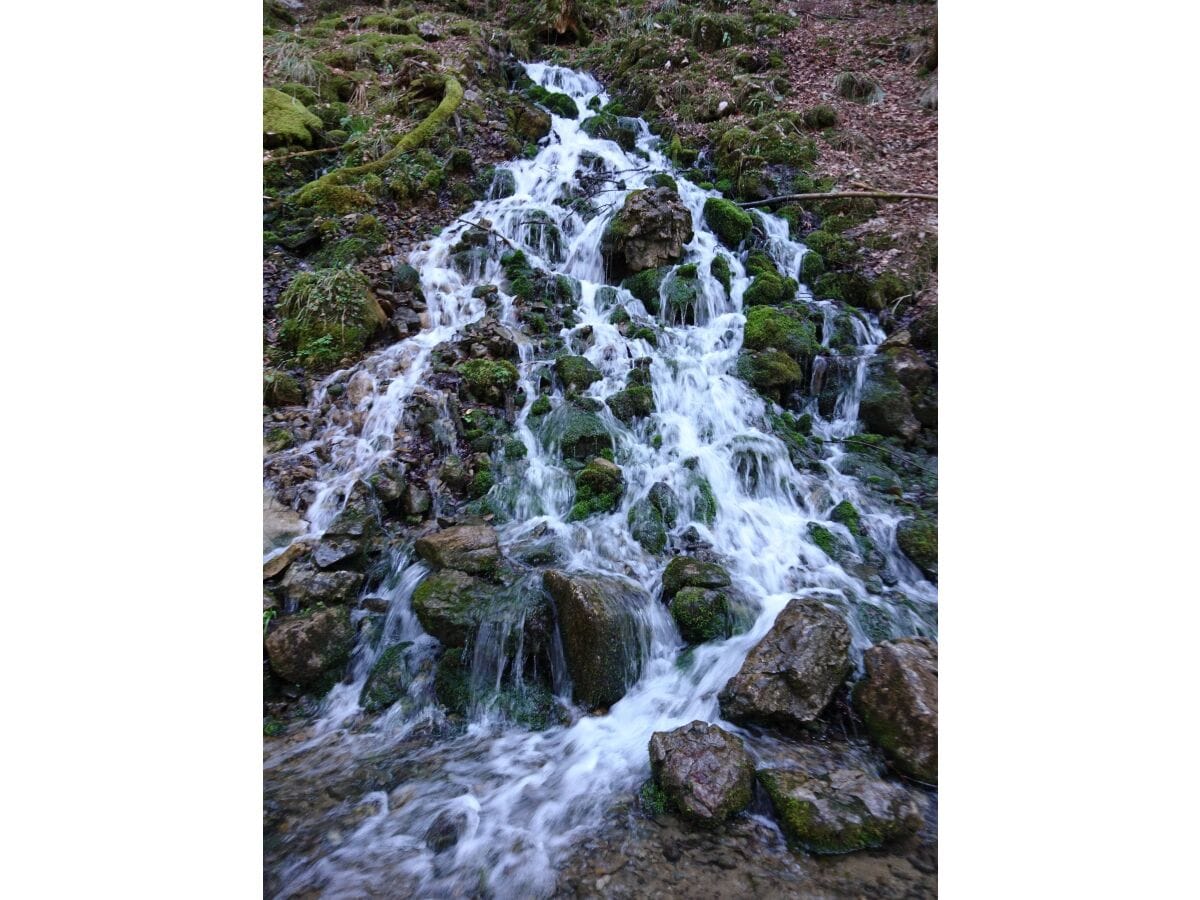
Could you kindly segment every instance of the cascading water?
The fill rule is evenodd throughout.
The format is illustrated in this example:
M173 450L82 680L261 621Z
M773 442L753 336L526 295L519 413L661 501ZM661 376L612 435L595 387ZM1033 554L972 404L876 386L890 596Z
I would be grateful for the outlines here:
M768 404L733 374L742 339L742 297L751 280L735 257L729 295L708 270L720 246L701 215L708 192L675 175L695 230L684 261L697 263L699 296L690 325L670 321L665 302L658 344L623 336L609 318L617 305L644 319L648 310L626 291L604 291L600 234L625 195L671 167L640 119L636 152L588 136L579 127L607 97L592 77L550 65L528 64L528 77L575 99L581 119L552 118L552 132L535 158L509 164L516 191L482 203L411 255L428 303L429 328L329 378L312 402L320 410L328 384L360 380L359 428L328 420L312 440L327 453L308 514L310 535L319 535L338 515L353 486L391 456L394 432L409 400L428 374L434 348L486 314L474 288L503 282L497 251L462 271L450 262L454 244L483 219L539 268L578 279L577 323L562 336L603 374L584 393L601 402L623 388L635 360L647 357L656 412L633 427L601 412L616 437L616 457L627 484L619 509L581 522L566 522L575 487L559 456L530 427L530 409L547 362L520 344L523 406L516 414L516 436L527 450L521 476L498 485L492 494L510 517L499 529L502 549L550 533L568 555L556 565L569 572L614 574L639 583L653 598L666 560L646 552L630 533L629 510L662 481L681 499L677 536L686 530L724 560L738 589L757 603L757 616L747 632L698 647L680 664L681 638L663 603L653 600L642 610L647 654L639 679L604 716L577 716L572 724L534 733L512 725L492 706L477 704L466 732L434 742L413 740L414 729L440 720L429 675L438 643L421 631L408 602L427 568L401 553L374 600L388 610L382 634L360 639L348 682L332 689L320 721L303 743L273 753L266 763L268 782L329 796L313 813L315 837L305 843L283 843L271 879L278 895L347 897L380 892L433 896L543 897L555 888L555 865L615 800L629 797L647 776L649 735L697 720L721 721L716 696L791 597L813 596L842 610L851 626L856 653L870 645L863 611L879 614L894 634L936 634L936 590L895 547L899 515L838 469L842 439L854 433L867 361L884 336L869 318L851 318L855 352L821 363L812 376L812 428L825 454L814 466L799 471L769 425ZM882 561L882 583L830 558L809 535L810 522L854 542L845 526L828 518L842 500L853 502ZM357 715L363 682L384 648L400 645L414 673L407 695L376 720ZM519 621L474 638L475 695L499 683L512 663L504 648L521 629ZM577 187L585 152L587 167L612 173L607 210L587 220L556 202ZM784 275L796 275L804 250L780 218L758 215L763 244ZM427 844L426 833L439 816L455 818L460 834L452 848L436 855ZM829 301L815 301L801 289L801 300L825 313L827 344L836 310ZM518 330L512 297L500 291L498 318ZM816 396L835 382L839 389L829 414L822 416ZM557 225L563 246L552 246L542 221ZM715 499L716 516L697 515L697 506ZM553 674L555 692L565 693L561 662Z

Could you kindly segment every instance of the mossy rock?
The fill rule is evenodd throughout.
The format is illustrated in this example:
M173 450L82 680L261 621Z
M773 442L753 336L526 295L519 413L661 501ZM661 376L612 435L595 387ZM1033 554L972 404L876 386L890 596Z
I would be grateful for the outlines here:
M737 44L750 43L753 39L753 33L745 28L745 20L741 16L704 14L696 17L692 22L691 38L696 47L704 51L713 51Z
M788 393L801 387L804 382L804 372L797 362L781 350L768 349L760 352L742 351L739 355L737 363L737 375L765 396L778 401Z
M728 258L724 254L718 253L714 255L710 265L710 273L723 287L727 296L731 293L732 276L731 269Z
M621 421L628 424L651 415L654 411L654 401L653 392L650 387L641 385L634 385L612 395L606 401L614 416Z
M836 505L830 514L830 519L844 526L853 534L857 536L864 536L866 532L862 524L860 514L853 504L845 499Z
M817 278L811 287L813 294L819 298L839 300L849 305L861 308L878 310L882 308L874 305L878 299L871 294L871 282L863 275L853 272L827 272Z
M567 402L545 416L538 428L539 436L545 446L557 446L564 459L582 462L600 455L602 451L613 451L613 437L599 417L576 403Z
M866 104L877 103L883 99L884 93L876 81L865 74L847 71L838 74L835 78L833 84L834 90L837 95L843 98Z
M278 308L282 318L279 333L279 345L292 353L298 363L314 370L327 370L362 351L373 334L388 321L370 289L366 277L350 267L299 272L281 295Z
M505 399L517 385L520 373L513 364L506 360L496 360L476 359L457 364L456 371L463 377L463 384L469 395L478 401L495 405L504 405Z
M597 514L611 513L618 507L625 490L625 483L620 467L600 456L591 460L586 467L575 476L575 501L566 519L569 522L581 520Z
M579 115L578 108L573 98L564 93L549 90L537 84L531 84L524 92L530 99L544 107L554 114L563 118L577 119Z
M636 120L631 118L619 117L607 112L602 112L583 121L580 126L581 130L591 138L599 140L612 140L626 152L630 152L635 149L638 132Z
M938 564L937 525L935 521L925 518L903 520L897 528L896 534L897 542L901 549L926 576L936 582Z
M812 252L819 254L824 264L831 268L836 269L844 268L853 264L857 258L857 249L851 241L840 234L822 229L819 229L808 234L803 240L804 245Z
M292 144L311 145L315 136L323 127L322 121L315 115L299 100L279 90L271 88L263 88L263 127L264 147L276 147Z
M810 360L821 352L821 345L814 324L806 319L801 319L787 311L765 306L755 306L747 310L744 332L743 345L747 350L764 350L771 348L781 350L797 361Z
M670 273L672 267L664 266L657 268L645 270L623 280L620 286L632 294L643 303L648 312L656 316L660 309L660 291L662 283Z
M802 114L802 120L806 128L818 130L837 126L838 120L836 110L826 104L821 104L806 109Z
M725 592L697 587L684 587L679 590L671 601L669 608L684 640L689 644L699 644L730 637L732 633L732 620L728 598Z
M650 490L645 498L631 507L628 516L628 522L632 536L648 552L654 554L662 553L666 546L668 529L675 527L678 516L678 502L670 487L664 482L657 482Z
M379 712L388 708L406 696L412 678L407 669L405 658L405 651L411 644L405 642L387 648L377 659L370 672L359 696L359 705L369 713Z
M664 601L670 601L684 587L696 587L704 589L716 589L727 588L732 584L728 571L719 564L685 556L678 556L669 562L662 576L662 593Z
M800 268L799 277L801 282L811 286L825 271L825 266L823 258L820 254L810 249L802 258Z
M753 220L750 214L730 201L716 198L708 198L705 203L703 213L705 223L724 245L732 249L737 249L753 230Z
M602 374L586 357L578 356L562 355L555 360L555 372L568 394L579 393L584 391L592 384L602 379Z
M266 369L263 375L263 405L273 408L296 405L302 402L304 394L301 384L290 375L277 369Z

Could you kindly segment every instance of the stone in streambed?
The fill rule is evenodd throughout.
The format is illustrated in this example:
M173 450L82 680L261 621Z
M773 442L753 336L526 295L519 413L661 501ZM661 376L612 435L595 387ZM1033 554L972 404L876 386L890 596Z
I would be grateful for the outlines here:
M925 638L911 637L881 643L868 649L864 655L865 675L855 689L854 702L872 738L892 759L898 769L922 781L937 784L938 701L937 644Z
M680 261L683 256L683 246L692 240L694 232L690 212L675 191L668 188L655 188L630 192L622 208L610 222L601 237L601 248L611 280L617 282L629 275Z
M703 827L714 827L746 808L751 801L754 778L754 764L741 739L714 725L695 721L669 732L657 732L652 735L649 746L652 777L674 807L684 818Z
M792 727L807 725L819 715L850 671L850 631L844 619L816 600L793 599L781 610L768 634L751 650L739 672L722 689L719 699L722 716L740 724L757 723Z
M692 587L718 589L730 586L731 580L727 570L718 564L680 555L669 562L662 576L662 592L663 600L669 602L681 588Z
M336 607L316 610L309 614L286 618L275 623L265 639L265 648L272 669L284 680L301 685L313 684L327 672L345 663L353 643L354 633L347 607Z
M453 569L475 575L490 575L495 571L500 559L498 539L494 528L484 525L465 525L445 529L417 540L415 550L420 557L438 568Z
M287 597L300 609L321 604L328 606L352 603L357 599L365 581L365 576L360 573L349 571L320 571L307 561L290 565L282 582L282 587Z

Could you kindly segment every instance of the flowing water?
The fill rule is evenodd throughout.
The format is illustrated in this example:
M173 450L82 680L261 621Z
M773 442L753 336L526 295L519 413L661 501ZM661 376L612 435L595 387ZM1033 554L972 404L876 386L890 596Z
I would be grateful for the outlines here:
M493 488L493 500L510 514L499 528L502 549L518 546L534 535L554 535L567 553L558 568L630 578L654 597L666 559L646 553L629 532L628 511L658 482L666 482L682 501L675 533L705 544L727 564L737 588L756 603L757 618L742 635L696 648L681 664L683 643L664 604L655 599L641 609L646 657L640 678L604 716L574 715L574 722L536 733L512 724L491 704L475 704L467 731L448 734L430 688L437 641L423 633L408 601L427 568L404 552L374 596L388 611L381 631L359 641L348 682L334 688L303 741L269 749L265 767L269 794L321 797L273 851L267 885L276 895L349 897L372 893L451 896L537 897L553 892L556 863L617 801L628 800L647 776L649 735L697 720L721 721L716 696L791 597L814 596L844 612L851 626L856 654L879 638L879 621L889 634L936 634L936 590L896 548L895 529L902 516L838 469L842 438L854 433L867 360L884 337L876 322L858 313L851 321L857 351L813 368L813 435L826 439L819 464L798 470L770 427L768 404L733 374L744 325L741 297L751 280L734 257L730 297L708 270L720 244L703 223L702 205L713 194L675 176L696 230L684 261L697 263L700 292L692 324L664 321L658 345L623 337L608 318L618 304L638 318L649 314L628 292L600 292L604 269L598 239L626 192L644 187L653 173L674 171L640 119L636 154L582 133L579 123L608 98L594 78L564 68L529 63L525 71L536 82L574 97L582 119L553 118L551 134L535 158L510 163L516 193L479 203L464 219L482 221L523 249L533 265L580 281L577 324L562 336L604 374L585 393L599 401L622 389L634 360L648 356L656 413L631 428L601 412L616 437L616 457L626 480L625 498L616 512L567 524L574 487L561 459L528 427L529 409L549 360L535 360L528 342L520 346L525 407L517 412L515 433L528 450L520 475ZM361 428L327 420L315 433L326 454L308 516L310 532L318 535L336 517L352 486L391 456L395 430L411 397L429 376L432 350L486 313L473 288L503 282L497 252L462 275L449 258L470 225L458 220L410 256L428 303L431 327L330 378L315 394L312 408L320 410L329 384L357 379L367 387L357 405ZM404 643L413 681L407 696L375 720L359 713L359 690L382 648ZM854 543L852 534L828 516L842 499L854 504L881 558L871 571L829 558L808 535L811 522ZM520 676L504 649L521 629L519 621L493 625L474 639L473 688ZM583 154L613 175L602 201L612 205L589 221L555 202L577 187ZM764 244L784 275L796 276L804 250L777 216L755 215ZM434 854L425 835L438 818L457 821L461 836L450 849ZM546 245L546 229L528 224L533 209L550 216L564 235L561 255ZM557 644L551 652L555 693L570 696ZM824 311L827 340L838 310L828 301L814 301L802 286L800 300ZM710 525L697 511L704 478L718 507ZM501 291L498 318L515 331L519 328L511 298ZM822 417L816 398L829 383L838 386L830 414Z

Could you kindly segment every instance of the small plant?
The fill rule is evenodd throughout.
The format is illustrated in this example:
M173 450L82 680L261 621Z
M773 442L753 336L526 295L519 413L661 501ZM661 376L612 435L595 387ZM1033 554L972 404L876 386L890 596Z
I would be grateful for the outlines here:
M263 633L265 637L270 622L277 616L278 612L275 608L263 611Z

